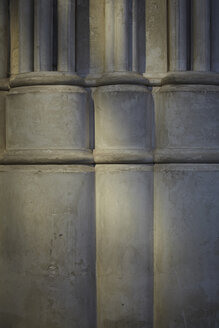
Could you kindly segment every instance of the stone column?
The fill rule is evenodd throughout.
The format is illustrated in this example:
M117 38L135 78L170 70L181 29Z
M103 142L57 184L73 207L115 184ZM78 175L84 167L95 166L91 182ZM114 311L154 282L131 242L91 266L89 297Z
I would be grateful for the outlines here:
M9 71L9 44L8 45L9 37L9 16L8 18L9 5L8 0L2 0L0 3L0 38L1 42L0 49L0 79L7 78Z
M214 0L71 0L30 0L10 1L10 38L8 38L8 1L2 0L0 4L0 255L0 328L73 328L195 328L211 328L217 326L218 301L216 292L218 272L217 258L219 151L219 92L217 19L218 1ZM7 73L8 53L11 53L9 79ZM6 50L10 39L10 51Z
M147 0L146 3L146 66L145 73L146 77L151 78L152 82L161 76L166 73L168 68L167 47L167 0Z
M114 4L115 4L113 0L106 0L105 3L105 70L108 71L113 71L114 69Z
M10 3L10 14L11 20L10 18L11 27L10 25L11 45L10 59L11 61L11 74L16 74L29 72L33 71L33 20L33 0L19 0L21 1L12 0Z
M169 22L169 71L186 71L188 68L188 32L189 28L188 23L188 0L168 0Z
M97 328L134 327L153 327L153 276L152 272L153 264L153 237L152 233L153 225L153 166L145 164L152 162L153 135L152 131L153 113L153 104L150 90L144 85L137 85L145 82L144 78L138 76L139 68L139 45L138 28L139 10L143 8L143 1L115 0L105 0L105 69L106 73L100 81L103 85L97 87L93 92L95 119L95 141L94 158L96 165L96 217L97 263Z
M2 0L0 3L0 158L5 149L5 141L6 143L5 136L5 100L8 93L8 89L9 87L8 83L9 65L9 47L10 49L9 40L9 32L10 28L9 15L9 4L8 0Z
M193 54L192 61L192 66L194 71L210 71L210 0L192 0L192 27L193 31L192 38L193 49L192 54Z
M183 84L164 85L154 91L155 106L156 148L154 156L155 163L154 198L154 328L179 327L209 327L217 325L216 312L218 305L216 293L216 282L218 274L216 248L216 236L218 232L218 226L217 219L219 210L217 196L219 188L219 159L219 117L218 113L219 101L219 87L215 85L208 85L207 79L200 84L189 84L193 77L193 73L187 74Z
M138 72L139 68L139 62L138 64L139 59L138 46L139 48L138 41L138 35L139 31L138 20L138 2L137 0L133 0L132 5L132 69L134 72Z
M5 149L6 138L5 133L5 107L6 95L9 93L6 91L0 90L0 158Z
M58 6L58 71L71 72L75 72L75 0L58 0L57 4Z
M219 40L218 36L219 24L218 15L219 17L219 2L216 0L212 0L211 3L211 69L214 73L215 72L219 73Z
M56 18L52 1L31 1L11 1L11 74L9 91L0 91L0 238L0 274L2 278L0 284L0 327L44 328L76 325L82 328L96 327L95 209L95 176L91 146L93 142L90 91L78 85L81 80L71 80L75 69L75 59L72 51L76 47L73 43L75 31L69 25L74 26L75 18L72 22L74 2L58 3L58 68L61 72L51 72L53 60L53 25ZM67 22L64 19L71 16ZM0 38L0 50L2 45Z
M53 1L51 0L43 1L45 0L35 0L34 17L34 71L38 72L39 71L51 71L53 63Z
M114 3L115 7L115 61L115 70L118 71L128 71L129 59L128 52L129 54L128 43L128 23L129 25L128 16L128 0L119 0Z
M145 50L142 46L142 29L145 28L139 25L144 25L141 20L142 19L140 11L145 13L145 5L143 1L129 0L120 0L116 1L112 0L105 0L105 72L109 74L115 72L115 78L107 82L110 84L113 80L113 84L119 81L125 83L126 81L134 83L137 81L138 84L146 81L139 73L141 69L139 62L140 57L145 57ZM142 67L142 60L140 60L141 64Z

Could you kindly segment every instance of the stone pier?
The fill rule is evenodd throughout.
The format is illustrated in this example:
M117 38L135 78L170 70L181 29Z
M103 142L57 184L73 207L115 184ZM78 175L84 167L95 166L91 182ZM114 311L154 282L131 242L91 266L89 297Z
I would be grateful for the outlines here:
M218 278L219 186L219 6L216 0L0 0L0 321L0 328L216 328L219 324Z

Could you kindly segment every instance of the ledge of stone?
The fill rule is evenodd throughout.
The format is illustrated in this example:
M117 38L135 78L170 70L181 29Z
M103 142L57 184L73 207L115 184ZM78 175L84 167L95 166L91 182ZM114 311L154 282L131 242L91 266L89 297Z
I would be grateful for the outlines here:
M218 171L219 169L219 164L205 163L173 163L159 164L159 163L154 165L154 171L157 172L161 172L180 171L184 171L182 172L189 171Z
M110 165L121 164L140 164L185 163L219 163L219 149L206 149L196 148L192 149L184 148L169 148L164 149L155 149L154 151L140 150L94 150L92 153L92 150L8 150L0 153L0 164L74 164L106 164Z
M122 72L118 72L106 73L96 78L91 76L91 75L86 77L85 80L85 84L88 86L99 86L103 85L122 84L139 84L148 85L149 81L142 75L138 73L128 71L124 72L120 71Z
M35 72L23 73L16 75L10 77L10 86L13 87L27 86L38 85L84 85L84 83L83 78L82 78L75 73L59 72L54 71L48 72L49 71L45 72Z
M160 86L161 84L162 79L166 76L167 73L154 73L146 72L142 75L148 80L150 86Z
M109 85L128 84L132 84L134 85L138 84L143 85L147 85L150 83L149 82L145 77L140 74L133 72L111 72L113 73L108 73L98 76L94 76L90 75L85 78L85 82L86 86L100 86Z
M47 173L79 173L94 172L95 169L94 166L88 165L68 165L62 164L64 165L0 165L0 172L8 172L17 174L19 172L27 172L42 173L40 174Z
M95 163L99 164L116 163L146 163L152 163L153 161L153 155L152 151L142 150L136 150L132 149L128 150L118 149L105 150L97 149L93 151L94 155L94 159Z
M74 73L51 71L45 72L37 72L21 73L16 75L12 75L9 79L0 79L0 90L7 90L11 87L29 86L36 85L75 85L89 87L93 87L105 85L126 84L130 84L137 85L135 84L154 86L159 86L169 84L186 84L219 85L219 73L211 72L198 72L192 71L160 73L144 73L143 75L135 72L125 71L127 72L116 72L100 74L90 74L83 78Z
M0 156L0 163L3 164L20 164L18 163L25 164L60 164L62 163L67 164L71 163L82 164L93 164L93 155L92 150L59 150L56 149L52 150L8 150L3 152Z
M96 164L95 170L98 172L120 172L129 171L127 172L134 171L134 172L141 171L153 171L153 164L146 164L148 165L142 164L103 164L98 164L97 166Z
M46 72L34 72L22 73L10 76L10 86L13 87L29 86L36 85L77 85L81 86L92 87L104 85L119 84L135 84L148 85L149 81L142 75L134 72L115 72L103 74L94 75L90 74L83 78L79 76L75 73L59 72L53 71L48 71Z
M170 84L192 84L215 85L219 85L219 73L211 72L200 72L190 71L186 71L184 72L170 72L165 75L165 77L163 77L161 81L161 85Z
M167 148L165 149L156 149L154 152L154 162L157 163L219 163L219 149L214 149L196 148L192 149L186 148Z

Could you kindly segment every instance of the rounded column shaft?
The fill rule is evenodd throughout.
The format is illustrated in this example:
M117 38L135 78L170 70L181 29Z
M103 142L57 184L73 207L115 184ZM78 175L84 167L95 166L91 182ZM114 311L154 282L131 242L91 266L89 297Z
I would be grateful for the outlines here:
M128 0L117 0L115 3L115 65L116 71L127 71L128 69L128 15Z
M58 70L60 71L75 72L75 0L58 0L58 57Z
M9 29L8 27L9 23L8 16L8 0L1 0L0 3L0 78L4 78L7 77L8 69L8 33Z
M167 70L167 19L166 15L167 11L167 2L163 0L147 0L146 3L146 72L153 75L159 73L165 73Z
M105 70L108 71L113 71L114 69L114 0L106 0L105 5Z
M138 71L138 29L138 0L133 0L132 3L132 70L136 72Z
M48 71L52 70L52 65L53 51L52 47L53 43L52 37L53 29L52 27L53 23L53 1L51 0L43 1L45 0L35 0L35 11L34 42L34 71Z
M19 0L21 1L12 0L10 8L11 10L11 26L10 30L11 36L11 74L16 74L20 73L29 72L33 70L33 0Z
M187 0L169 0L168 4L169 12L169 71L182 71L187 70L187 47L188 41L187 36L188 38L187 31L188 26L187 9Z
M211 25L212 23L211 30L211 70L215 72L219 72L219 38L218 34L219 28L219 1L217 0L212 0L211 5Z
M192 5L192 24L193 34L192 38L193 50L193 70L198 71L210 71L210 5L209 0L193 0Z

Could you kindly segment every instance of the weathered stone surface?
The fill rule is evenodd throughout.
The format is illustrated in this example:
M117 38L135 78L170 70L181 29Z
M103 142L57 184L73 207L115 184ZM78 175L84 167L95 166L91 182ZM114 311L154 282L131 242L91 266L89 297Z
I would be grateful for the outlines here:
M218 15L219 17L219 2L216 0L211 0L211 71L218 72L219 74L219 40L218 36L219 24Z
M17 1L13 0L10 3L10 27L11 35L10 60L11 74L16 74L25 72L29 72L33 71L33 64L34 60L33 51L33 47L34 11L34 0L21 0Z
M7 93L7 92L0 91L0 153L3 152L3 151L5 147L5 101Z
M0 3L0 79L2 78L6 78L8 74L8 66L9 60L8 56L9 42L9 17L8 13L9 1L7 0L1 0Z
M7 99L6 119L7 131L7 142L6 146L8 150L19 150L30 149L34 150L47 149L89 149L89 116L88 97L87 93L84 89L77 87L57 86L30 87L18 88L11 90Z
M75 0L58 0L57 5L58 25L57 30L58 28L58 41L57 68L59 71L70 72L75 72L75 29L76 25L75 12Z
M104 86L96 89L94 94L95 116L95 159L97 162L106 161L116 161L119 157L123 162L131 160L132 152L135 152L135 156L142 156L141 161L145 160L146 157L151 158L150 153L152 149L152 100L151 95L147 88L142 86L120 85L116 85L114 86ZM108 153L108 158L105 157ZM121 158L123 154L123 159Z
M147 328L152 327L153 307L153 204L153 168L149 165L96 165L96 213L97 245L97 300L98 327L105 328L131 328L135 327L142 328Z
M210 71L210 6L211 0L193 0L192 3L192 70L197 71Z
M210 162L219 160L219 98L219 90L218 86L181 85L177 86L172 85L162 87L155 92L155 111L156 133L156 144L155 161L191 161L195 160L200 162L205 161Z
M169 71L185 71L189 68L188 61L188 49L189 45L188 40L189 33L188 24L189 19L188 17L189 13L188 6L188 0L168 0L168 6L169 40L168 44L169 48Z
M45 0L38 0L34 2L34 71L51 71L53 68L53 54L54 56L53 49L53 32L54 34L53 27L53 1L51 0L43 1Z
M92 167L82 166L31 166L0 166L0 277L0 326L18 328L42 328L79 327L86 328L95 327L96 310L95 291L95 229L94 206L94 173Z
M154 207L155 211L154 222L154 300L154 328L164 328L168 327L177 328L185 327L214 328L218 327L218 309L219 305L218 294L218 222L219 204L218 200L219 180L219 165L192 164L155 165L155 179L154 184L155 192Z
M146 15L146 73L164 73L168 71L167 46L167 1L159 0L147 0L146 3L146 11L145 9Z
M218 166L206 163L219 163L219 139L218 94L219 75L218 0L9 0L0 0L0 164L8 164L0 168L0 328L218 328L216 289L217 285L218 267L216 260L216 233L218 229ZM95 181L93 164L97 164ZM97 275L94 273L97 254ZM203 165L190 165L196 161ZM169 163L191 163L175 165Z

